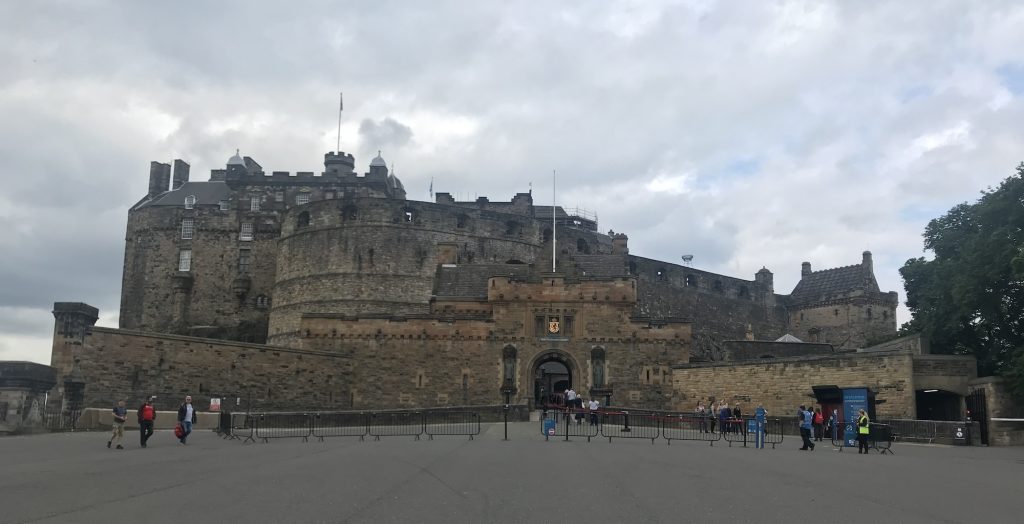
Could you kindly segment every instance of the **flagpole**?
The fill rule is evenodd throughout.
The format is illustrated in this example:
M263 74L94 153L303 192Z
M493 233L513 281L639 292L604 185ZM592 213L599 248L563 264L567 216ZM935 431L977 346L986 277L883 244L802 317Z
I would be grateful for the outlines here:
M552 196L553 200L552 201L552 273L556 273L557 234L556 231L557 230L556 219L556 171L553 169Z
M339 92L339 110L338 119L337 138L336 153L340 155L340 137L341 119L343 108L343 93Z

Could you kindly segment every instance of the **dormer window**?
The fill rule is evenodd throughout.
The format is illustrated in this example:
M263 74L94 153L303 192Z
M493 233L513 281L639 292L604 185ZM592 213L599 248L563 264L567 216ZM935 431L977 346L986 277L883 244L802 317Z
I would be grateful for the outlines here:
M185 209L193 209L196 203L196 198L194 195L190 195L185 197L184 205Z
M219 209L222 211L228 211L230 208L230 204L228 200L223 200L219 201Z

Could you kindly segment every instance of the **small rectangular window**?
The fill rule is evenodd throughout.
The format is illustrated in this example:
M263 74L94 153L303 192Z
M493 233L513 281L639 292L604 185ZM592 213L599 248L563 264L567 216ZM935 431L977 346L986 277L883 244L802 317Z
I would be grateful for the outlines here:
M562 320L563 325L561 330L564 335L568 336L572 336L573 324L573 316L563 316L563 322Z
M307 193L303 193L296 196L296 203L297 205L301 205L308 204L310 201L310 195Z
M260 196L256 195L252 195L250 201L250 211L260 211L260 207L261 202L260 200Z
M192 253L191 250L180 250L179 253L179 263L178 270L186 272L191 270L191 257Z
M230 205L228 200L223 200L219 201L219 209L222 211L226 211L230 209Z
M242 274L248 274L250 270L251 257L251 253L249 249L244 249L239 251L238 271Z
M185 209L193 209L197 199L194 195L190 195L185 198L184 205Z
M253 241L253 224L248 222L241 225L240 238L241 241Z
M284 202L285 198L285 194L283 191L279 191L275 193L275 202Z
M193 239L194 225L194 220L191 218L184 218L181 223L181 239L188 240Z

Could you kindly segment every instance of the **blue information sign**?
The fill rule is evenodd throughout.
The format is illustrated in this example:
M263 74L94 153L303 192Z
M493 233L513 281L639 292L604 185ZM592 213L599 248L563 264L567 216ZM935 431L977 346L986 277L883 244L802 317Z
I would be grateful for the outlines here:
M844 430L843 435L845 445L852 447L857 445L856 440L857 433L856 426L859 410L863 409L868 412L868 390L865 388L846 388L842 390L843 392L843 420L847 423Z

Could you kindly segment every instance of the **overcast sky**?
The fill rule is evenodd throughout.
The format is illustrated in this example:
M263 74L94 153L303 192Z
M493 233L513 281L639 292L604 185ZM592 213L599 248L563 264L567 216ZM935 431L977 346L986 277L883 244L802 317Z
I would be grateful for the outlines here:
M127 209L146 193L149 161L182 158L192 164L192 180L204 180L238 148L271 171L321 171L324 152L334 149L339 90L345 93L341 149L354 153L361 172L379 148L415 200L428 200L429 184L467 200L481 195L500 201L533 187L536 204L550 203L551 170L558 170L560 205L596 211L602 229L628 233L632 254L675 262L692 253L694 267L748 279L764 265L775 273L776 292L790 293L806 260L816 269L860 263L862 250L872 250L880 287L905 295L897 269L909 258L923 255L921 234L927 221L1010 175L1024 156L1024 5L1019 1L825 2L549 2L492 1L428 2L118 2L0 2L0 358L49 363L54 301L84 301L101 309L100 325L116 327ZM901 305L900 323L910 319Z

